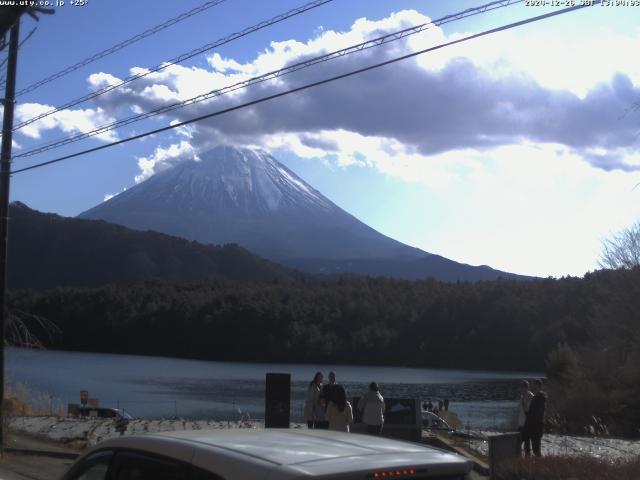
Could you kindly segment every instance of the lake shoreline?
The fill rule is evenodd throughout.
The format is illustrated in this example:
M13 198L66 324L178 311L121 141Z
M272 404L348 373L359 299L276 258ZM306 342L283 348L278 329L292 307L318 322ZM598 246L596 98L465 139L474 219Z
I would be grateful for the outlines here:
M293 421L303 421L303 407L309 382L318 369L326 374L331 370L337 372L338 382L345 386L349 397L358 396L367 391L370 381L377 381L385 398L415 398L421 400L449 399L452 411L456 411L464 425L475 429L494 430L510 420L516 404L517 386L524 375L504 372L338 365L340 364L310 365L196 361L167 357L153 357L38 350L7 349L7 382L33 407L29 414L66 414L69 404L80 404L80 392L85 391L101 406L121 409L134 417L238 420L242 418L264 418L266 374L272 372L290 374L291 417Z
M136 357L149 359L168 360L174 359L187 361L242 364L252 365L257 364L307 367L311 370L317 369L318 365L328 365L324 361L312 362L302 362L294 360L286 361L263 360L263 361L235 359L221 359L181 356L167 356L152 354L110 351L72 350L49 347L41 350L47 351L74 354L112 355ZM450 371L467 371L477 373L493 373L498 372L505 375L518 375L525 379L538 378L545 378L545 373L526 370L477 368L475 363L464 367L453 367L415 364L409 365L396 365L388 363L362 362L355 362L331 364L338 368L343 367L372 367L406 369L426 369ZM6 349L23 350L40 350L38 349L25 349L12 347Z

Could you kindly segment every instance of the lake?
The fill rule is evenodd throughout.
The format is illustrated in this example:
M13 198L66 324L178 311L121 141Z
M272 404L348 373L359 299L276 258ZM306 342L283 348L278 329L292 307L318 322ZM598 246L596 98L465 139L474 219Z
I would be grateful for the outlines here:
M382 396L419 398L425 400L450 399L450 411L457 413L465 425L473 429L500 427L510 420L517 405L517 389L519 380L541 375L535 373L479 371L371 366L325 365L220 362L124 355L33 350L10 348L6 350L6 380L11 386L21 384L30 389L45 409L62 407L65 412L67 403L79 403L79 390L88 390L90 397L99 399L101 406L122 408L133 416L201 418L233 420L247 414L252 418L264 418L265 376L267 372L290 373L292 377L292 421L302 421L303 404L307 386L318 369L326 375L331 369L337 372L338 382L345 386L349 396L361 396L371 381L379 382Z

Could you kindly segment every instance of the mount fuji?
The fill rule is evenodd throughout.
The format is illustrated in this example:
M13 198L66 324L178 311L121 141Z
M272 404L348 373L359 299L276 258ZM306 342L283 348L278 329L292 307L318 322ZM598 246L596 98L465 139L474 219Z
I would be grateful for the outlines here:
M517 276L484 266L476 267L455 262L406 245L374 230L333 203L265 151L221 145L203 154L196 160L186 160L158 173L141 183L81 214L80 219L99 219L140 230L153 230L206 244L236 243L266 258L307 271L318 272L352 272L414 279L432 277L444 280L474 280Z

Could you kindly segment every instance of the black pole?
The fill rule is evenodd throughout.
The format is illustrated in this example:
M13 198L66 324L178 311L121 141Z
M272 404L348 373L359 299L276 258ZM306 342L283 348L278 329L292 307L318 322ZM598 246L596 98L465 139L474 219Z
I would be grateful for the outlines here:
M7 262L8 226L10 178L10 171L12 148L12 137L15 97L15 91L20 20L17 20L11 29L6 79L5 96L2 102L4 106L4 113L2 130L3 134L2 139L0 161L0 455L4 457L5 420L4 411L5 353L6 297Z

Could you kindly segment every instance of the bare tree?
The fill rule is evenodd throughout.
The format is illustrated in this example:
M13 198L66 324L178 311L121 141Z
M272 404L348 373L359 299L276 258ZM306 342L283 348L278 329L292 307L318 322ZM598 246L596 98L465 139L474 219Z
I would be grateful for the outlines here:
M603 249L598 263L601 268L614 269L624 268L629 269L640 266L640 220L629 227L615 234L611 238L603 240Z
M8 320L5 331L5 344L11 346L26 348L30 348L43 349L46 341L51 342L55 336L60 334L60 330L55 323L41 316L31 314L17 309L13 309L8 312Z

